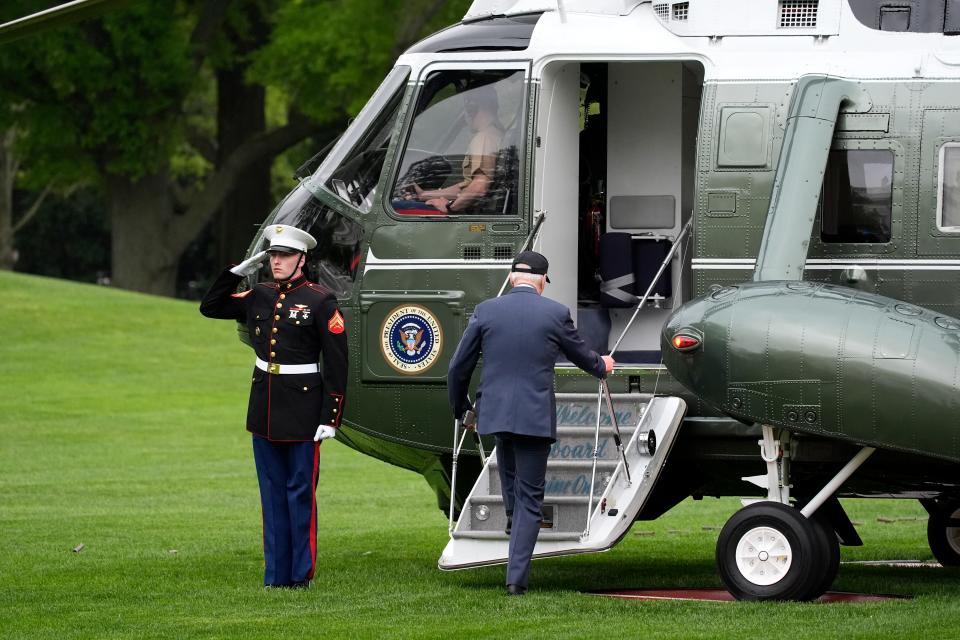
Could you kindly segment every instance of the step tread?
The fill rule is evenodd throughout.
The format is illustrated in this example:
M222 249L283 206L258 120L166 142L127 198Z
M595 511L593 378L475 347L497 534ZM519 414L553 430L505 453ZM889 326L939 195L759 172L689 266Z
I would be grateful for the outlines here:
M561 436L594 436L596 431L596 427L590 426L557 425L558 443L561 439ZM633 432L638 425L620 425L620 431L625 441ZM600 427L600 438L612 436L616 430L612 427Z
M453 531L452 537L456 539L498 540L508 542L511 537L502 531L483 531ZM569 541L579 540L581 537L581 532L563 532L551 531L548 529L541 529L538 535L538 540Z
M589 501L589 496L551 496L548 492L544 498L544 504L571 504L580 505L585 504ZM470 505L488 502L497 503L502 503L503 499L501 495L487 495L471 496L469 503Z
M594 462L592 458L582 460L554 459L548 460L547 466L547 470L591 468ZM597 459L597 469L610 470L614 469L620 461L619 456L615 459ZM492 458L488 463L489 468L498 468L498 460Z

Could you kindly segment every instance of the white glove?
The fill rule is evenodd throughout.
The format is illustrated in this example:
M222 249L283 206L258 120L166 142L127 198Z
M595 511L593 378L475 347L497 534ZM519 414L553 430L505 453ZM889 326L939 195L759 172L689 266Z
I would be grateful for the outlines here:
M267 251L261 251L240 263L230 269L230 272L239 276L248 276L254 274L259 269L262 262L267 258Z
M336 429L334 427L327 425L319 425L319 426L314 437L314 441L318 442L326 439L335 437L336 433Z

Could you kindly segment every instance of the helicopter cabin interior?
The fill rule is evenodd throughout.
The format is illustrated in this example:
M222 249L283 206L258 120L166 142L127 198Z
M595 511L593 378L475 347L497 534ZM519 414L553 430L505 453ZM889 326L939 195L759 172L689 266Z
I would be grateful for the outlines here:
M548 213L535 246L550 259L552 284L545 293L575 311L579 331L591 348L602 352L612 350L692 212L696 169L696 143L704 70L698 62L672 60L625 62L555 62L544 68L540 93L533 206ZM677 251L614 355L619 363L660 364L660 329L674 308L690 297L690 260L689 241Z

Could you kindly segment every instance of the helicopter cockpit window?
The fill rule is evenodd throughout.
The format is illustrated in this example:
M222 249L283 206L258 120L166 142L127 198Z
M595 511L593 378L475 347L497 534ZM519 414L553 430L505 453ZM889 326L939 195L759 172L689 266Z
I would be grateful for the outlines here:
M390 201L396 213L404 215L517 215L520 155L525 127L524 70L499 69L495 70L452 70L436 71L428 76L418 99L413 122Z
M308 279L332 290L340 300L349 297L357 274L357 266L360 261L362 226L323 204L310 193L302 184L294 190L281 204L271 224L291 225L307 231L317 240L317 247L308 253L308 259L305 270Z
M888 243L891 239L893 202L894 152L887 150L846 149L830 151L821 198L821 240L826 243Z
M355 208L365 213L370 211L375 198L375 193L396 121L409 69L408 67L396 67L357 118L342 140L340 145L331 152L319 170L325 188Z
M943 145L940 150L938 200L938 227L942 230L954 232L960 232L960 143L952 142Z

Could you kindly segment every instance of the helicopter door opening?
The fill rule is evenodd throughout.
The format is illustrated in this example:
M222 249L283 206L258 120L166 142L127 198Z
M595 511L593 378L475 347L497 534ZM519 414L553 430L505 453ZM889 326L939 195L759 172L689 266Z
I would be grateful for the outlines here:
M703 66L692 61L658 61L650 62L556 62L543 69L537 131L539 139L536 168L535 207L548 213L536 247L549 258L552 284L545 293L569 307L586 342L597 351L609 353L693 210L697 132L703 80ZM660 328L673 309L690 297L690 251L678 251L617 351L618 363L659 364Z

